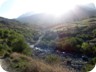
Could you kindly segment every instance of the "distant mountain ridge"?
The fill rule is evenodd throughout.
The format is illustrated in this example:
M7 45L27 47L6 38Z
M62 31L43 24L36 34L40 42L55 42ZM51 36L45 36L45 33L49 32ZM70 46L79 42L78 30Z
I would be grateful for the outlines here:
M47 24L46 25L54 24L58 22L58 20L54 17L53 16L42 13L38 14L35 14L23 17L20 16L20 17L16 19L20 21L20 22L32 24L43 25Z
M61 17L61 22L72 22L81 20L86 19L91 17L95 17L96 15L96 8L94 4L92 3L89 4L80 6L80 5L77 6L72 10L66 14Z
M31 24L46 25L50 25L55 24L68 22L72 22L84 19L91 17L96 16L96 8L94 4L92 3L89 4L75 7L73 10L72 10L66 14L62 15L60 18L56 18L50 15L44 14L45 13L36 14L32 14L28 13L30 14L27 13L27 16L25 13L24 16L22 15L16 19L22 22L28 23Z

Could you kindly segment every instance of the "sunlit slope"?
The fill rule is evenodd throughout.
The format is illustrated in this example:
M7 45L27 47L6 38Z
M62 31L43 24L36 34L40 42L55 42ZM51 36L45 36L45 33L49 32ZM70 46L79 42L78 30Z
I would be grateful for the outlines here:
M84 28L88 27L91 28L92 27L96 27L96 17L92 17L94 18L88 18L83 20L71 22L58 24L54 25L52 25L49 27L47 28L49 28L53 31L70 31L71 29Z

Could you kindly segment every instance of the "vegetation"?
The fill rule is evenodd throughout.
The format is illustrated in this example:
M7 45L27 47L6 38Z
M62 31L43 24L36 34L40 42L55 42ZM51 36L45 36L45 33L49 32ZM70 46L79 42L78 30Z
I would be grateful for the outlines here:
M39 36L39 32L38 32L40 28L38 26L26 24L22 23L12 19L8 19L0 17L0 29L10 29L14 30L14 31L19 33L22 34L27 42L33 43L37 40Z
M57 62L58 64L58 61L60 61L59 57L55 56L56 55L51 55L46 57L46 61L49 63L50 61L50 64L48 64L43 61L39 59L40 60L36 59L35 59L31 57L30 58L31 52L31 48L29 48L29 47L25 41L23 35L20 34L10 29L0 29L0 56L7 58L7 62L9 63L9 67L10 67L15 70L17 71L15 72L71 72L66 68L61 67L63 66L57 65L59 64L53 65L53 63L55 64Z
M26 42L25 42L24 38L21 34L17 33L12 30L4 29L0 29L0 56L3 56L8 54L8 55L12 53L13 52L24 53L22 54L30 55L31 53L30 49Z
M16 69L17 72L71 72L65 68L62 67L57 65L50 65L46 63L45 62L40 60L41 59L37 60L39 59L34 59L25 55L20 54L16 53L12 53L14 54L11 54L10 58L11 58L10 62L12 63L10 64L13 69Z
M46 61L47 62L51 64L54 64L55 62L55 64L59 62L60 62L60 57L55 55L48 55L48 57L47 55L45 59Z
M86 72L89 71L90 71L95 67L96 61L96 57L94 58L88 63L84 66L82 70Z
M70 29L69 31L66 31L65 33L63 32L63 37L59 39L56 43L57 49L59 49L65 51L65 50L68 51L69 50L74 51L72 52L79 50L77 51L84 52L82 53L89 55L87 54L92 54L90 55L95 56L94 52L95 54L96 52L95 50L96 46L96 38L95 40L96 36L96 28L95 30L96 26L96 25L92 23L95 23L96 20L91 20L96 18L89 18L91 19L87 19L86 18L86 22L85 21L85 20L81 21L78 21L78 29L76 25L76 29L74 26L73 30L72 28L73 32L71 32L71 37L70 34L66 36L68 37L66 37L64 36L65 34L66 33L70 33ZM84 25L87 25L85 27L81 27ZM81 22L86 23L85 24L82 25L82 24L83 23ZM60 37L60 32L58 32L58 33ZM86 24L87 22L89 24Z
M40 35L38 31L38 29L33 29L34 27L31 28L29 24L29 26L25 24L18 23L18 21L12 20L7 20L0 18L0 57L8 57L9 61L11 67L17 70L17 72L65 72L71 72L69 71L58 64L61 60L59 59L61 58L55 55L49 55L45 57L45 61L39 60L32 57L30 57L32 53L31 54L31 49L29 47L26 42L36 43L34 42L37 41ZM81 54L89 57L90 58L89 62L85 65L84 66L82 70L85 72L92 69L94 66L96 62L96 23L95 25L96 21L94 17L94 19L91 18L91 19L84 20L79 22L75 22L78 24L72 29L70 28L69 30L65 31L58 31L57 33L53 32L47 32L44 36L41 41L41 42L37 45L42 47L43 46L47 48L52 47L53 49L53 47L57 50L62 52L64 51L70 53ZM40 53L37 50L38 54ZM58 40L57 38L58 35Z
M68 38L59 39L61 40L57 41L56 46L56 48L60 50L61 51L76 52L79 51L79 47L82 42L82 39L77 38L73 37L66 37Z
M29 47L25 41L23 35L20 34L12 30L6 29L0 29L0 56L7 58L5 57L9 58L7 60L10 66L8 66L15 70L17 71L15 72L69 72L69 70L66 70L68 69L62 67L58 65L54 66L56 65L52 65L52 66L48 64L43 61L36 59L35 59L31 57L30 58L31 52L31 48L29 48ZM57 62L59 59L55 56L52 56L45 58L52 63L53 62Z
M73 53L86 55L92 59L87 63L89 64L85 65L85 71L87 71L91 69L93 69L91 68L95 66L94 65L96 62L95 63L96 55L96 18L89 18L91 19L87 19L82 21L78 21L76 28L74 27L72 30L70 27L71 31L73 30L73 32L71 32L71 36L70 34L70 30L65 32L66 31L62 31L62 37L63 38L58 39L56 43L55 41L56 48L57 50L62 51L69 52ZM61 38L61 33L59 30L58 33ZM66 32L68 34L67 37L65 36ZM78 25L78 29L77 27Z
M54 46L53 45L56 38L57 37L57 33L51 31L46 31L46 33L44 34L44 36L38 45L38 46L43 48L51 48L52 47L53 48ZM52 47L53 46L53 47Z

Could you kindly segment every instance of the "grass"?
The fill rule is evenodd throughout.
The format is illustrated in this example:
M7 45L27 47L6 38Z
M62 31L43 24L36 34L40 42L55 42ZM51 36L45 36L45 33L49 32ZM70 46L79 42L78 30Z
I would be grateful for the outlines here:
M57 64L55 65L51 65L47 63L44 63L46 62L39 60L41 59L35 59L22 54L14 53L10 55L10 66L17 70L19 72L70 72L68 68L65 68Z
M60 57L56 55L51 54L45 57L45 61L51 64L56 64L60 62L61 60L61 58Z

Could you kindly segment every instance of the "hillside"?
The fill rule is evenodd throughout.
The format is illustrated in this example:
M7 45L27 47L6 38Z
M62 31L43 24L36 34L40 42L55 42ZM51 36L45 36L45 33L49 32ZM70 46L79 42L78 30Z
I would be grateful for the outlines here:
M36 70L36 72L40 71L38 70L44 71L46 72L47 70L53 72L54 72L54 68L56 68L55 72L62 72L63 69L66 72L70 72L69 68L71 68L73 72L75 71L78 72L78 71L82 72L83 70L86 71L90 70L93 68L96 61L96 23L96 19L95 17L91 17L83 20L71 22L70 23L60 24L50 26L50 28L46 27L46 29L41 29L37 27L35 28L33 24L33 26L29 24L24 24L15 20L12 20L4 18L0 18L0 25L1 31L0 29L1 38L0 36L1 48L0 55L5 58L8 57L8 60L7 60L12 69L14 69L18 72L21 71L30 72L33 70ZM31 51L29 47L24 40L25 37L26 41L32 43L30 44L38 43L31 49L34 51L30 52ZM41 49L35 49L37 48L41 48L43 50L39 51ZM30 65L31 64L33 68L34 67L32 70ZM43 51L44 48L47 51ZM28 56L24 56L27 54L28 54ZM33 64L36 63L36 66ZM40 65L41 65L41 67L37 66ZM40 33L40 34L38 33L39 31ZM64 69L61 68L64 67ZM18 53L13 53L16 52ZM31 53L31 58L30 56ZM15 56L16 58L13 57ZM23 37L24 35L24 39ZM31 63L29 63L30 61Z
M59 38L55 43L56 49L62 52L70 52L74 54L80 54L87 55L87 57L89 57L88 63L85 65L86 70L88 70L93 69L91 68L95 65L96 61L96 17L92 17L94 18L88 18L80 21L72 22L73 26L75 23L75 26L73 27L65 27L68 29L66 30L67 29L63 30L65 29L60 30L59 28L59 30L57 29L58 34ZM62 28L64 28L63 26Z
M23 34L27 42L35 42L38 38L39 34L38 31L40 31L40 27L36 25L30 25L23 23L20 22L14 19L9 19L1 17L0 18L0 28L5 29L11 29L21 34Z
M46 63L45 60L40 59L33 56L32 57L32 53L33 55L32 50L29 46L24 39L23 35L22 35L18 33L13 30L5 29L0 29L0 60L3 59L2 60L2 64L1 61L0 61L0 65L1 63L4 69L6 69L6 71L11 72L69 72L71 71L66 67L64 67L58 64L59 62L60 61L58 57L54 57L54 55L52 58L56 59L52 61L54 61L54 64L49 64L51 63L50 58L48 60L46 57ZM70 70L73 72L74 72L74 68L73 70ZM50 61L50 63L47 62ZM58 63L56 63L57 61ZM1 68L2 70L2 67Z

